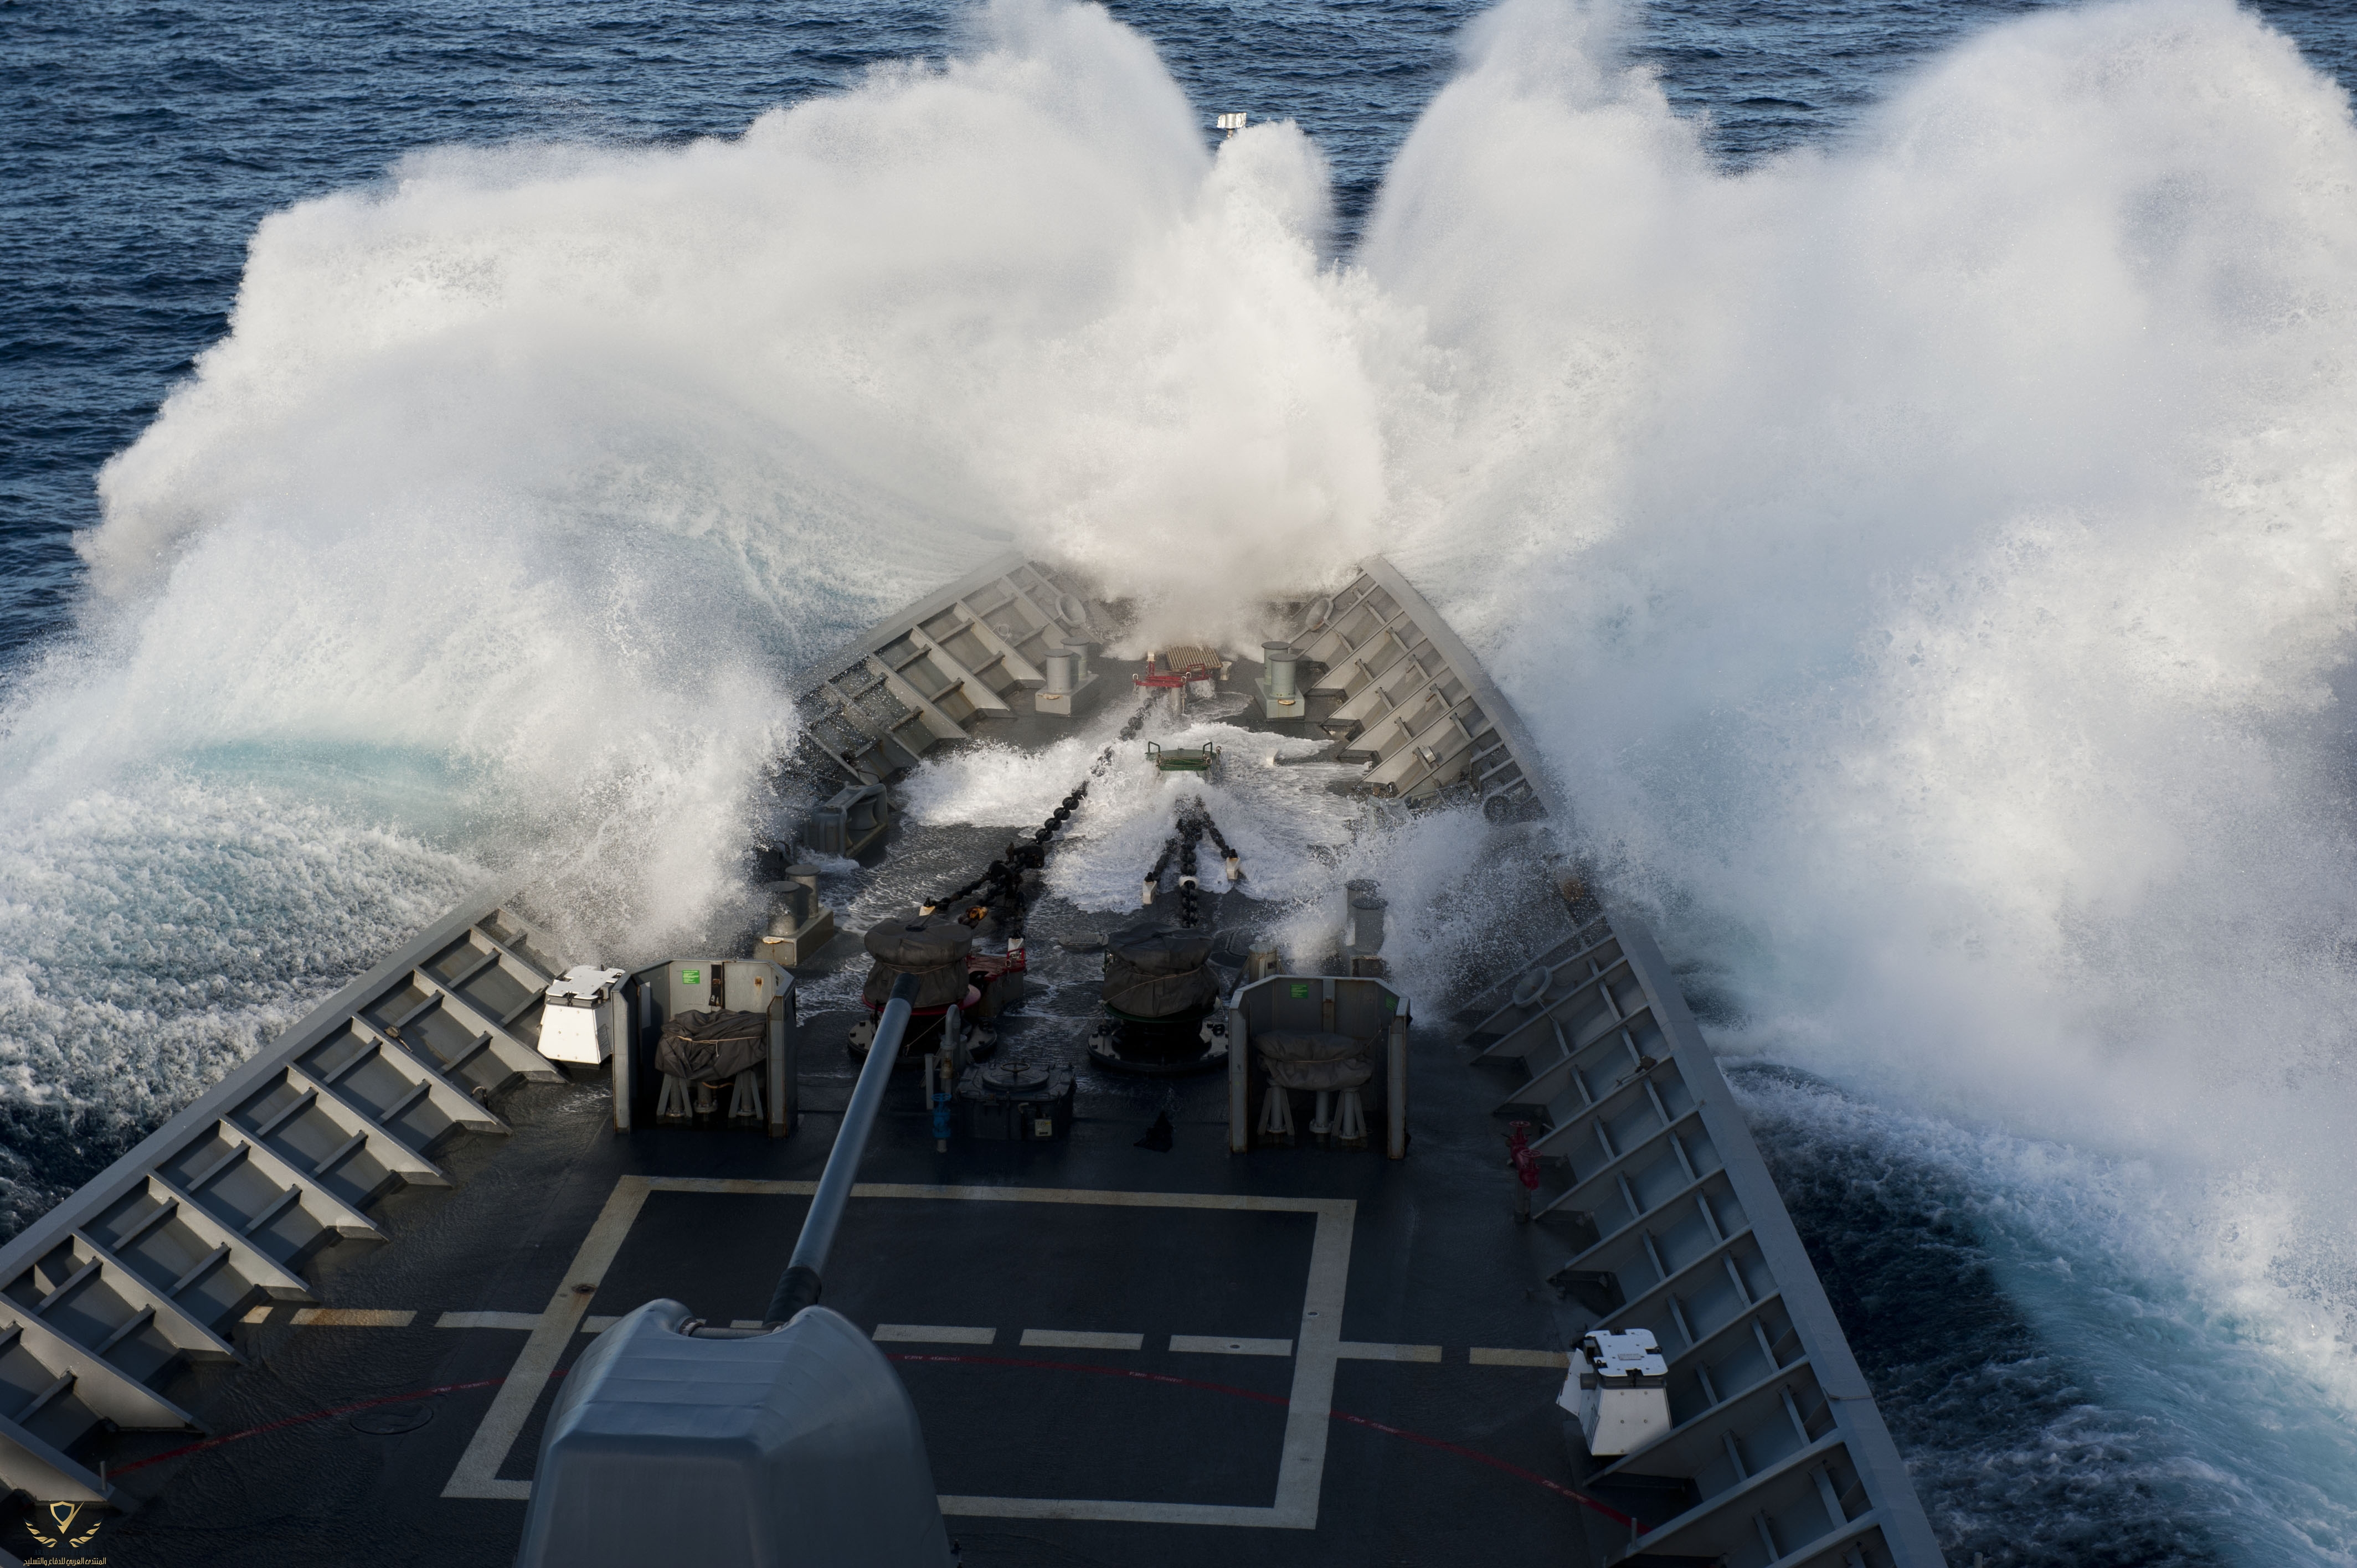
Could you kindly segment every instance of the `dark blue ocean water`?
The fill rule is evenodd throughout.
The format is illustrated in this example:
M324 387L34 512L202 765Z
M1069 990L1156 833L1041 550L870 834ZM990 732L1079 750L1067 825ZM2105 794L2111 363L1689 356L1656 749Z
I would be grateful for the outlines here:
M962 24L954 8L896 5L538 3L475 6L421 0L308 7L0 0L0 661L21 659L71 623L80 577L70 535L98 521L92 482L100 465L139 435L168 390L226 330L250 235L263 216L309 197L376 180L404 154L436 145L551 140L653 145L735 134L765 108L841 88L877 62L952 49ZM1747 1078L1771 1155L1955 1563L2135 1563L2234 1560L2233 1522L2194 1517L2170 1485L2203 1460L2144 1416L2111 1410L2095 1369L2031 1330L1998 1283L2002 1247L1971 1219L1969 1197L1879 1145L1844 1141L1772 1075ZM1450 72L1457 34L1479 5L1339 0L1331 4L1114 4L1113 13L1150 38L1205 118L1228 107L1297 120L1333 161L1342 252L1373 203L1387 159ZM1735 168L1842 132L1907 72L1970 32L2037 5L1963 0L1765 5L1748 0L1683 0L1635 8L1629 40L1682 111L1707 122L1707 146ZM69 1119L9 1101L0 1143L29 1175L10 1215L89 1174L143 1129L112 1124L87 1137ZM2357 5L2271 3L2258 9L2343 83L2357 79Z
M374 179L403 153L436 145L545 138L657 144L736 133L763 109L841 87L877 60L941 54L957 36L958 7L882 4L459 4L421 0L300 7L233 1L199 5L114 0L0 0L0 658L21 650L67 620L78 579L69 537L97 520L91 480L100 463L133 440L195 356L224 332L250 233L263 215L308 197ZM1300 121L1334 162L1343 242L1370 206L1386 160L1451 69L1457 31L1482 7L1458 0L1330 0L1330 4L1113 4L1113 14L1146 33L1207 118L1224 105ZM1665 0L1639 8L1632 48L1659 67L1674 102L1711 123L1711 145L1735 166L1842 129L1892 81L1964 34L2036 6L2018 0L1880 0L1770 5L1750 0ZM2357 7L2275 0L2258 9L2345 82L2357 73Z

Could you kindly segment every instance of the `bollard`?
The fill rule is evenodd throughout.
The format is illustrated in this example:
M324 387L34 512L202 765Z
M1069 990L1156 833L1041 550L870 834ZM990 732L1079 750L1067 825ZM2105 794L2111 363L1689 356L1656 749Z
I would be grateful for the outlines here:
M1273 720L1298 719L1308 716L1307 705L1297 688L1297 656L1289 642L1272 640L1263 643L1263 660L1265 671L1258 683L1265 717Z

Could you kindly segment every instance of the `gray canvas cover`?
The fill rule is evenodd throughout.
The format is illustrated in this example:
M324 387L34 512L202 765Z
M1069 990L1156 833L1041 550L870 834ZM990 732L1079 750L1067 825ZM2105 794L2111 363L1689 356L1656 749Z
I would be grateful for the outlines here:
M677 1078L711 1081L724 1080L767 1060L768 1018L762 1014L713 1010L675 1014L664 1023L655 1055L657 1071Z
M1370 1058L1362 1057L1344 1060L1316 1062L1264 1061L1269 1082L1286 1090L1331 1090L1363 1087L1372 1077L1373 1066Z
M1252 1043L1266 1061L1291 1063L1318 1063L1339 1061L1370 1054L1373 1042L1341 1034L1321 1032L1272 1031L1253 1036Z
M747 1338L694 1338L677 1331L689 1311L678 1302L655 1300L601 1333L561 1383L543 1436L517 1568L637 1568L673 1563L705 1568L802 1568L856 1564L876 1568L951 1568L949 1545L917 1416L899 1375L865 1333L825 1307L808 1307L779 1332Z
M1363 1087L1373 1076L1372 1042L1336 1033L1274 1031L1253 1036L1253 1045L1259 1052L1270 1083L1289 1090L1325 1090Z
M1168 929L1151 925L1139 925L1112 934L1108 939L1108 950L1143 975L1159 977L1189 973L1206 966L1214 944L1212 934L1190 929Z
M1115 933L1109 939L1101 997L1107 1006L1134 1017L1156 1019L1174 1016L1210 1004L1218 997L1218 977L1207 967L1214 939L1208 933L1139 926Z
M874 961L862 996L872 1008L884 1006L899 976L905 973L918 977L917 1008L937 1008L960 1003L968 988L967 961L972 950L972 929L947 916L920 917L911 912L883 921L866 931L863 943Z
M885 920L867 929L863 942L870 956L903 971L920 972L963 963L972 954L973 930L955 919L938 914L930 917L907 914Z

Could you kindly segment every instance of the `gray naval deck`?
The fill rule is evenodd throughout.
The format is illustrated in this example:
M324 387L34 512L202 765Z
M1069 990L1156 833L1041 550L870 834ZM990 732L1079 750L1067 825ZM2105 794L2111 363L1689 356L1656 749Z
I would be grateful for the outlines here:
M1083 1097L1068 1140L953 1144L941 1155L909 1083L870 1150L829 1274L827 1300L893 1353L920 1411L952 1536L972 1563L1443 1563L1479 1548L1535 1562L1601 1562L1628 1534L1565 1495L1561 1343L1543 1276L1562 1261L1556 1240L1512 1219L1488 1082L1433 1032L1417 1031L1413 1157L1308 1148L1227 1153L1224 1076L1139 1086L1082 1069ZM511 1561L550 1392L605 1318L667 1295L712 1318L756 1318L785 1262L851 1082L846 1013L803 1019L804 1124L783 1142L749 1131L661 1129L615 1135L599 1085L525 1086L503 1101L512 1134L451 1161L457 1191L397 1191L372 1212L387 1244L336 1246L310 1271L317 1307L264 1306L236 1326L250 1370L198 1369L188 1404L214 1438L126 1433L113 1444L114 1478L145 1506L106 1525L109 1561L127 1564L505 1563ZM1162 1154L1134 1146L1175 1090L1175 1146ZM1086 1023L1041 1010L1026 1026L1079 1035Z
M1491 946L1469 956L1462 996L1410 996L1407 1158L1308 1145L1230 1153L1229 1078L1134 1079L1087 1059L1100 961L1056 940L1120 923L1046 896L1031 909L1028 998L1000 1021L1000 1049L1073 1063L1079 1087L1070 1136L1047 1142L936 1141L913 1073L896 1083L827 1273L826 1300L891 1354L918 1409L950 1533L969 1563L1448 1563L1492 1554L1561 1563L1935 1564L1940 1557L1895 1451L1730 1097L1657 950L1629 922L1564 906L1539 873L1534 818L1551 810L1513 715L1413 589L1377 561L1296 638L1316 715L1378 797L1469 789L1492 823ZM753 1127L616 1127L606 1079L538 1055L538 992L570 961L507 908L459 911L360 980L0 1252L0 1472L26 1498L114 1504L77 1551L123 1564L507 1563L514 1560L544 1415L563 1377L607 1321L661 1296L717 1321L758 1318L786 1261L850 1091L859 941L847 930L797 967L799 1125L784 1139ZM1022 749L1071 731L1017 703L1053 650L1089 643L1104 618L1034 565L999 562L881 626L828 663L834 722L812 726L845 834L872 824L881 778L976 731ZM1594 1461L1553 1402L1581 1333L1645 1326L1670 1359L1671 1432L1623 1459ZM1005 847L1005 828L904 828L824 879L829 905L871 913L934 896ZM1550 1182L1532 1224L1515 1220L1500 1127L1526 1120ZM1238 933L1270 924L1249 884L1208 899L1207 924ZM1175 1124L1167 1152L1139 1145L1161 1112ZM48 1544L21 1527L0 1544L30 1556Z

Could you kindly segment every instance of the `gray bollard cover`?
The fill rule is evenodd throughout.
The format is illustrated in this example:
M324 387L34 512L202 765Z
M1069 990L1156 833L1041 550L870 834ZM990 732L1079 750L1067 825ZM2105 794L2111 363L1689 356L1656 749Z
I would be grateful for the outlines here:
M950 1550L916 1413L897 1371L862 1331L826 1307L808 1307L779 1332L747 1338L694 1338L676 1331L690 1314L681 1303L658 1299L627 1316L599 1336L565 1379L546 1423L518 1568L636 1568L674 1563L706 1568L948 1568Z

